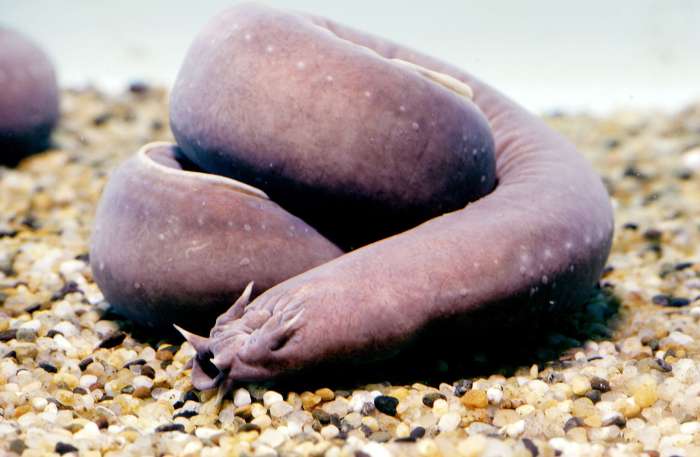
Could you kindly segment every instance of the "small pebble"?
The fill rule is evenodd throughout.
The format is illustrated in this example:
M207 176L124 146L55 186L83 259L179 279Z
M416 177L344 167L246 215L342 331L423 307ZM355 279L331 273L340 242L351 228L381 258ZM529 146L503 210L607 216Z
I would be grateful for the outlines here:
M76 453L78 452L78 448L68 443L60 442L61 441L57 442L53 451L61 455L68 453Z
M390 416L396 416L396 409L399 403L398 399L393 397L384 395L379 395L374 400L374 405L378 411L379 411Z

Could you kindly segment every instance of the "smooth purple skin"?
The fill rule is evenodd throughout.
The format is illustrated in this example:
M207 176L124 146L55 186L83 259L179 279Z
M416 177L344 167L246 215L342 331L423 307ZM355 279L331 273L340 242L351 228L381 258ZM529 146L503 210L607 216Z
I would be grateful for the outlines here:
M95 280L109 302L117 312L144 326L171 329L173 323L198 331L210 329L217 315L229 308L250 281L254 281L258 292L342 254L339 249L298 218L286 212L257 189L224 177L182 170L175 146L167 143L152 143L117 168L110 177L98 207L91 241L90 258Z
M59 118L59 100L57 84L53 66L44 52L27 38L13 30L0 27L0 163L13 164L28 154L39 151L48 147L51 132Z
M193 368L193 384L200 389L242 381L264 380L329 361L363 355L373 357L399 346L432 324L448 321L453 325L472 324L471 318L522 325L545 314L564 313L587 297L600 275L610 249L613 230L613 215L609 199L601 180L570 143L538 119L484 83L457 68L395 44L318 17L305 19L331 31L333 35L372 49L388 58L396 57L447 74L469 84L474 90L475 102L488 119L495 137L498 184L493 192L462 209L435 218L415 228L354 251L290 279L263 293L242 310L240 304L219 318L208 339L187 335L199 352ZM288 16L291 23L298 23L298 16ZM212 372L211 362L220 370Z
M434 217L459 208L489 193L495 185L495 164L493 139L487 121L472 102L405 65L391 62L376 53L339 38L302 17L257 5L243 5L228 9L212 20L196 38L184 61L171 94L170 121L177 143L194 163L208 172L229 176L263 189L273 200L346 250L396 234Z

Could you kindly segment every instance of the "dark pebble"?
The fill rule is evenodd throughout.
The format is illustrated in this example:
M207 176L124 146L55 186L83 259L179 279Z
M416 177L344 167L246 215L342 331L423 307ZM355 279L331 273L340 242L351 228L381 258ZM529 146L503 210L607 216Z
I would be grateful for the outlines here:
M11 237L12 237L16 236L19 232L16 230L0 230L0 238Z
M70 444L61 442L57 442L54 451L59 454L62 455L67 453L78 452L78 448Z
M426 429L420 426L417 426L411 431L409 436L415 439L416 440L424 437L426 433Z
M100 126L106 123L112 116L112 114L108 112L105 112L94 117L92 121L93 125L96 126Z
M99 417L94 421L100 430L108 428L109 424L108 419L104 417Z
M425 406L432 408L435 401L439 399L446 399L445 395L441 393L437 392L433 392L427 394L423 396L422 401Z
M560 372L556 371L550 371L552 372L548 372L543 378L543 381L549 384L552 384L565 381L563 376Z
M7 329L9 330L1 331L0 334L0 341L2 342L6 342L8 341L16 338L17 330L18 329Z
M184 399L185 402L189 401L200 402L200 398L194 390L190 390L185 394Z
M357 457L371 457L368 453L358 450L354 452L354 456Z
M365 437L369 437L372 433L372 431L367 425L363 424L358 428L364 433Z
M165 432L178 431L183 433L185 432L185 428L183 424L176 423L172 423L170 424L166 424L159 426L154 430L157 432Z
M78 386L73 389L73 393L83 395L87 394L88 392L85 388Z
M100 348L112 348L117 346L121 344L125 339L127 335L123 332L116 332L105 339L97 346Z
M681 271L688 268L692 267L695 264L692 262L682 262L675 265L674 268L677 271Z
M129 84L129 90L131 93L138 94L140 95L145 94L149 91L149 87L148 84L142 81L134 81Z
M335 426L339 429L341 428L341 421L337 414L333 414L331 415L330 416L330 424L334 425Z
M123 367L124 368L129 368L132 366L146 365L146 361L143 359L136 359L126 363Z
M454 394L458 397L462 397L467 391L471 390L473 383L470 379L462 379L455 382L454 387Z
M143 365L141 371L141 375L154 379L155 377L155 369L148 365Z
M590 381L592 388L597 390L603 393L610 391L610 386L609 382L605 379L600 377L594 376L593 376Z
M315 409L312 413L313 418L319 421L321 424L326 425L330 423L331 419L331 418L330 414L325 411L321 409Z
M24 441L20 439L15 439L10 442L9 447L10 451L20 455L27 449L27 447Z
M63 336L62 332L59 331L54 329L52 329L47 332L47 337L52 338L57 335L61 335Z
M121 389L121 393L126 394L133 394L135 390L134 386L128 385L126 386L125 386Z
M52 300L59 300L64 298L67 294L78 292L82 292L77 283L73 281L69 281L63 285L59 291L55 292L52 296Z
M12 350L3 355L3 358L15 358L15 360L17 356L16 351Z
M88 357L84 359L79 363L79 367L81 371L83 371L95 360L91 357Z
M376 410L374 403L366 402L362 405L361 410L361 414L366 416L369 415Z
M82 261L86 263L89 263L89 253L83 253L76 256L75 257L76 260L78 260Z
M243 432L254 431L260 432L261 429L258 425L250 423L245 423L247 424L242 424L238 430L239 432Z
M47 362L41 362L43 363L39 363L39 367L50 373L57 373L57 368L53 365Z
M523 438L522 441L524 446L530 453L533 457L537 457L539 454L539 450L532 440L528 438Z
M599 390L595 389L591 389L590 391L586 392L585 397L589 398L593 403L598 403L601 399L601 393Z
M660 241L663 233L660 230L651 228L649 229L648 229L643 233L643 237L647 240L656 242Z
M623 229L627 230L636 231L638 230L639 226L637 223L632 222L628 222L623 225Z
M564 426L564 431L566 432L573 428L582 426L583 424L583 420L577 417L572 417L568 420L567 420Z
M384 395L380 395L374 399L374 404L377 410L381 412L390 416L396 416L396 407L398 406L399 400L394 397Z
M671 300L671 297L667 295L663 294L659 294L652 297L652 303L662 306L668 306Z
M41 304L34 304L25 308L24 311L30 314L41 309Z
M626 425L626 420L623 416L619 415L615 415L610 419L604 422L602 426L606 426L615 425L623 429Z
M668 306L673 307L683 307L688 306L691 302L689 299L681 297L675 297L670 300Z
M672 370L672 366L662 358L658 358L657 357L656 362L660 369L665 372L671 372Z
M173 417L173 419L180 417L190 418L199 414L198 413L197 411L189 410L183 410L185 411L180 411L175 413Z
M684 169L680 169L675 172L675 176L679 179L684 180L688 180L692 178L693 176L693 171L689 169L683 168Z

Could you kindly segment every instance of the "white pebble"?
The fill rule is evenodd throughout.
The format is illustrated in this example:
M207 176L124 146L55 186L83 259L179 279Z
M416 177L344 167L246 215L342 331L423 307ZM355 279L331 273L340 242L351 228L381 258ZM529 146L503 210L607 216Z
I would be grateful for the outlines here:
M438 429L442 432L450 432L455 430L459 425L461 420L461 416L455 412L450 412L443 415L440 419L438 423Z
M675 345L686 346L692 343L694 340L692 337L681 332L676 331L669 333L669 336L661 340L660 344L661 346L670 345Z
M71 322L66 321L62 321L52 328L65 336L68 337L76 336L79 333L77 329Z
M519 420L515 422L505 426L505 432L510 438L515 438L522 434L525 430L525 420Z
M691 422L686 422L680 425L680 432L685 434L689 434L691 435L700 432L700 422L696 421L689 421Z
M284 400L281 394L277 392L273 391L268 391L263 394L263 402L266 407L268 407L272 404Z
M234 400L233 400L235 407L239 407L251 404L251 398L250 394L245 388L240 388L235 391L234 396Z
M285 416L290 413L294 410L293 406L284 401L281 401L274 403L269 407L270 415L274 418L279 418Z
M496 405L500 404L503 398L503 392L500 388L496 387L492 387L492 388L487 389L486 394L487 394L487 398L490 404Z
M335 425L331 424L328 425L323 427L320 432L322 436L326 439L331 439L335 437L339 434L339 430Z
M381 444L376 442L370 442L362 447L362 451L367 454L371 457L393 457L391 452L385 447Z
M20 329L24 329L29 330L36 332L41 328L41 322L38 320L34 319L24 323L19 326Z
M683 161L684 165L692 170L696 171L700 170L700 148L694 148L689 150L683 154Z
M91 422L87 422L79 431L74 434L74 439L86 439L95 438L100 436L100 431L98 427L95 423Z
M132 381L132 386L136 389L143 387L149 389L151 388L153 384L153 380L151 378L144 376L141 375L134 377Z
M284 434L273 428L265 429L257 440L272 447L276 447L280 445L284 442L285 438Z
M695 362L691 359L684 358L679 360L672 365L672 372L674 377L680 381L685 383L689 383L693 382L697 379L700 374L695 366Z
M350 403L344 398L336 398L336 399L327 403L323 405L322 409L328 413L332 415L334 414L340 417L344 417L350 410Z
M89 390L90 386L91 386L96 383L98 378L94 375L87 374L81 376L79 381L80 387L85 388L83 389Z
M433 413L438 416L441 416L447 413L449 409L448 404L444 399L439 398L434 401L432 408Z

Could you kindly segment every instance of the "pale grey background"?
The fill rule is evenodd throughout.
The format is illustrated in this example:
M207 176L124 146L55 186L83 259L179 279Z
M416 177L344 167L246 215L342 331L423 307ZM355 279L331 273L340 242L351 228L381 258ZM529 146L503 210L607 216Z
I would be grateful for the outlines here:
M693 0L652 0L524 1L520 0L462 1L403 1L357 0L350 2L334 2L330 0L268 0L268 4L318 13L366 30L382 35L453 62L484 78L532 110L541 111L557 108L601 112L620 107L654 107L676 109L700 97L700 2ZM20 29L42 44L57 63L62 84L75 86L90 82L111 90L123 87L128 80L139 79L170 84L190 41L208 18L234 1L211 0L101 1L0 0L0 23Z

